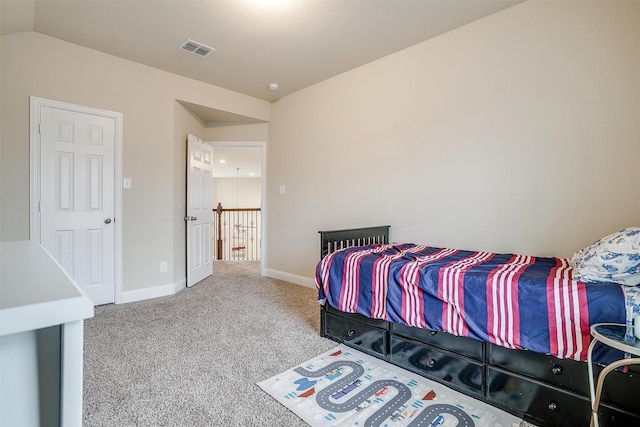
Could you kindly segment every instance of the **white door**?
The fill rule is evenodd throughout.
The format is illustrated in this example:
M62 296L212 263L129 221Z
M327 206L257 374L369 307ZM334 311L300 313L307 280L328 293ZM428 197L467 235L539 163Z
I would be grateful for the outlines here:
M213 209L212 204L212 160L213 148L193 135L188 135L187 188L187 211L185 219L187 226L187 286L192 286L212 274L212 240L211 233Z
M51 254L92 300L95 305L110 303L115 301L115 187L115 136L116 128L114 118L43 106L40 111L40 242Z

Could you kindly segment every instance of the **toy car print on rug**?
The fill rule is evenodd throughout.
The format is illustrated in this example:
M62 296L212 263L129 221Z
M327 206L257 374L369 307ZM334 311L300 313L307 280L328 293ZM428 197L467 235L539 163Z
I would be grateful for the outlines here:
M261 388L309 424L313 426L420 426L511 427L520 425L520 419L498 409L408 371L385 362L341 344L337 347L295 367L259 383Z

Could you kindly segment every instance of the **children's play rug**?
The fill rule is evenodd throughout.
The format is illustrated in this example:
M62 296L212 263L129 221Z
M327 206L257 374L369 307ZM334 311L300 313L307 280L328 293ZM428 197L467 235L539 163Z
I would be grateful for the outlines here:
M521 420L505 412L432 381L343 345L257 384L311 426L384 426L393 427L406 426L445 427L449 426L506 427L519 426Z

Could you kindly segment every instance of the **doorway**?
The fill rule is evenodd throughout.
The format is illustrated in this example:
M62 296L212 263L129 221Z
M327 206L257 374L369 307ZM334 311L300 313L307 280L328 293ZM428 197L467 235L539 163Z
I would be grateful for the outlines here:
M262 141L207 141L213 148L213 174L214 180L213 193L214 217L216 217L215 207L220 203L223 209L242 209L242 212L232 212L229 220L222 224L221 229L226 246L217 241L218 225L214 226L214 232L212 236L215 252L221 251L231 259L259 259L261 268L261 274L265 275L265 261L264 250L266 238L265 232L266 214L265 185L264 172L266 168L265 154L266 143Z
M31 96L30 132L31 156L30 179L30 239L39 242L54 258L96 305L121 302L121 189L122 125L123 117L120 113Z

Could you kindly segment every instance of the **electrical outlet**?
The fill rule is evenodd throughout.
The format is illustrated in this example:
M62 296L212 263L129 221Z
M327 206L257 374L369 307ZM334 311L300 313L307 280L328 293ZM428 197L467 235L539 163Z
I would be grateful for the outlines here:
M168 268L168 263L165 261L164 261L160 263L160 272L167 272Z

